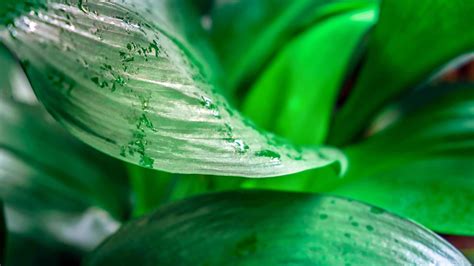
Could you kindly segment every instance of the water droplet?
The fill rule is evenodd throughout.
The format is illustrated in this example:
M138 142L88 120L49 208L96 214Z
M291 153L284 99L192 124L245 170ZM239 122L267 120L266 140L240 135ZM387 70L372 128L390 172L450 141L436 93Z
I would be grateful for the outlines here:
M156 130L153 125L153 124L146 115L147 114L142 114L142 116L140 116L137 126L137 129L142 129L142 126L146 126L145 127L150 129L154 131Z
M205 96L201 96L201 105L202 105L209 110L213 111L212 112L212 115L216 117L220 117L220 114L218 110L216 105L213 103L212 99L209 98Z
M344 236L348 238L351 238L351 234L347 233L344 233Z
M359 225L360 224L356 222L352 222L351 225L355 227L358 227Z
M123 63L124 62L130 62L134 61L134 57L131 55L124 52L119 52L120 57Z
M238 139L234 139L236 140L233 140L233 144L236 149L239 153L244 153L249 150L249 146L242 140Z
M87 9L86 9L85 5L87 2L87 0L78 0L78 7L82 12L87 13Z
M139 164L144 167L148 168L152 168L153 166L154 160L148 156L144 155L142 155Z
M385 212L383 209L373 206L370 208L370 212L376 214L381 214Z
M101 83L99 77L94 77L90 79L92 80L91 81L99 87L101 88L108 87L108 85L107 81L102 81Z
M368 231L373 231L374 229L375 228L370 225L367 225L366 228Z
M255 156L262 157L267 157L273 159L279 160L281 157L279 153L269 150L262 150L255 153Z
M324 220L328 218L328 215L326 214L320 214L320 216L319 216L321 220Z
M214 108L213 107L213 103L211 99L205 96L201 96L201 104L208 109Z

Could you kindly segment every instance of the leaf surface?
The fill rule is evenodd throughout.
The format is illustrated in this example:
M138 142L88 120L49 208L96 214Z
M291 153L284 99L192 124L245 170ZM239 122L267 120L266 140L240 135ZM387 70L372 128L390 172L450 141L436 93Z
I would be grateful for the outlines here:
M57 0L33 7L33 12L23 12L14 19L7 32L3 31L3 40L28 66L28 72L36 93L52 114L71 132L80 139L101 151L120 159L146 167L177 173L185 173L263 177L282 175L328 165L339 160L343 170L345 157L337 150L324 147L316 149L296 148L270 134L258 131L229 105L212 82L212 66L202 59L201 49L189 45L189 33L177 17L181 9L174 1L104 1L92 0L85 2Z
M395 265L406 264L425 265L429 264L448 265L469 265L468 261L455 249L445 241L435 234L418 225L385 212L383 210L337 197L292 193L265 191L248 191L244 192L230 192L200 196L164 207L152 214L127 224L94 252L86 262L86 265L116 265L131 262L143 265L219 265L231 263L237 265L345 265Z
M366 58L351 94L335 118L330 136L329 143L339 145L346 144L356 138L374 115L383 105L395 97L426 82L442 66L460 55L474 51L474 31L466 30L474 24L474 1L458 0L449 1L440 0L406 1L396 0L382 1L379 21L375 28L368 47Z
M363 37L374 23L377 16L377 5L367 8L354 10L336 15L317 23L286 45L254 85L243 103L243 112L259 126L283 136L300 145L307 144L317 145L323 143L326 138L337 96L353 64L354 58L358 56Z
M211 23L209 31L211 40L222 63L227 80L225 82L228 88L234 93L240 86L244 87L252 82L255 75L265 69L270 60L278 54L280 49L286 45L288 41L316 25L322 21L335 15L353 10L366 8L379 2L375 0L266 0L259 1L246 0L236 1L216 1L208 18ZM233 41L228 41L230 35ZM315 47L316 51L320 47Z
M415 220L434 230L449 234L474 235L474 210L472 203L474 196L474 96L473 85L461 85L458 89L451 88L415 110L405 113L397 122L363 142L347 149L351 164L348 173L347 180L354 179L333 191L334 193L370 203ZM429 98L428 94L441 88L430 87L418 93L423 100Z

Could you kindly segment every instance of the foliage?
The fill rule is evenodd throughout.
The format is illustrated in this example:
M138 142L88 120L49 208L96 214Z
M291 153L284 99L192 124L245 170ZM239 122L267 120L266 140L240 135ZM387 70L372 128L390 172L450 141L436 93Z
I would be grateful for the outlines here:
M0 193L6 224L1 237L0 258L8 265L53 264L119 265L123 264L168 265L355 264L436 264L469 265L461 253L431 230L441 234L474 236L474 173L474 67L462 65L473 57L474 32L468 29L474 22L474 2L467 0L260 0L217 1L209 0L8 0L0 2L0 123ZM442 76L454 70L460 73L450 84ZM458 245L468 253L474 245ZM457 245L456 236L447 238Z

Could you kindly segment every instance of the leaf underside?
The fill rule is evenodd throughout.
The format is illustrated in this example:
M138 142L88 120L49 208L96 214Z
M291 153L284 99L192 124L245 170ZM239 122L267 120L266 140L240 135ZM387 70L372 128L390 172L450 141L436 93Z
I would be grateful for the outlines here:
M49 2L19 14L2 34L2 39L24 62L36 93L52 114L75 136L99 150L117 158L146 167L177 173L184 173L264 177L288 174L327 165L337 161L345 168L344 157L339 151L331 148L297 148L268 133L260 132L229 105L212 82L215 67L202 59L208 51L188 44L187 38L190 33L183 30L179 23L181 18L172 17L181 7L178 2L170 1L93 1L58 1Z

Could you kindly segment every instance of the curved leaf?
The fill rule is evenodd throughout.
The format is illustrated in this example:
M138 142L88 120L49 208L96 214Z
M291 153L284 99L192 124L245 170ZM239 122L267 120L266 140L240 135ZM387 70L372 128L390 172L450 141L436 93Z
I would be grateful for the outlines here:
M269 134L259 132L230 107L225 100L208 81L208 71L195 49L187 45L186 36L175 21L176 6L165 0L157 2L133 0L117 1L58 1L47 1L44 5L31 7L16 18L2 38L17 55L28 63L28 72L38 96L57 119L71 132L83 141L108 154L129 162L170 172L261 177L282 175L327 165L337 160L344 161L344 156L338 151L330 148L310 149L297 149ZM155 3L161 8L151 8Z
M405 264L424 265L432 264L441 265L469 265L468 261L455 249L435 234L411 222L399 218L379 209L341 198L304 194L264 191L248 191L246 192L229 192L198 197L167 206L154 213L126 225L109 239L90 256L85 265L116 265L132 263L143 265L219 265L231 263L237 265L287 265L291 264L304 265L401 265Z
M284 47L275 59L251 89L243 105L243 112L258 125L287 138L298 144L321 144L325 140L332 115L337 95L345 80L353 59L358 53L358 47L366 33L376 20L377 6L364 9L359 9L334 16L316 24Z
M466 30L474 24L474 1L458 0L449 1L439 0L408 1L392 0L386 0L381 3L380 19L371 38L366 59L356 83L348 100L336 116L329 143L340 144L346 144L356 136L369 121L369 119L383 104L407 90L412 89L424 82L442 65L463 54L474 51L474 31Z
M378 0L263 0L259 1L247 0L239 0L235 1L216 1L210 15L207 19L211 22L209 29L212 42L221 60L226 76L226 83L231 91L235 91L239 85L247 85L251 80L277 52L285 44L294 37L312 27L320 21L337 14L374 5ZM228 36L232 36L230 43Z
M473 85L465 85L457 89L445 92L415 112L408 112L396 123L360 144L348 148L347 153L351 163L346 180L355 179L333 191L334 193L370 203L415 220L436 231L451 234L474 235L474 208L472 204L474 197L474 159L474 94ZM437 87L429 87L429 91L436 91ZM426 92L419 96L427 99Z

